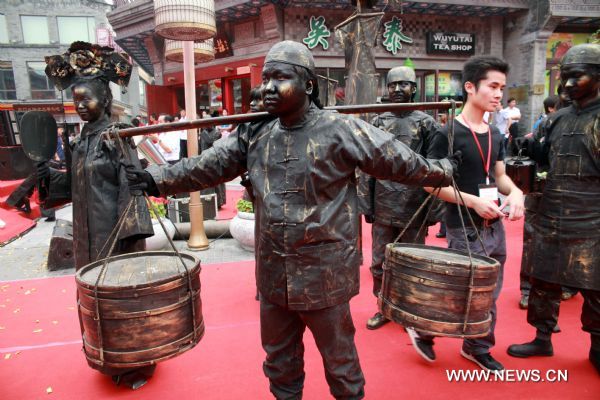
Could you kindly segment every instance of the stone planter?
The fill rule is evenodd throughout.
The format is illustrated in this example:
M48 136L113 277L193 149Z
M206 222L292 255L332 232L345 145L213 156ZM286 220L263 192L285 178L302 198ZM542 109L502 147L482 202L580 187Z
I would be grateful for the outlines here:
M152 220L154 235L146 239L146 250L156 250L171 249L166 235L158 220L153 218ZM171 239L174 237L175 231L175 226L170 220L166 218L161 218L162 221Z
M238 211L236 216L230 221L230 232L232 237L237 240L242 248L247 251L254 252L255 250L255 213L250 213Z

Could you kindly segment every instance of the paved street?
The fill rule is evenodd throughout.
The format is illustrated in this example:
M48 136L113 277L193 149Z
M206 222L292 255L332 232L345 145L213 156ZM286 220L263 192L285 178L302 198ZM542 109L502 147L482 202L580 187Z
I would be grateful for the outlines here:
M40 218L35 227L20 238L0 248L0 281L5 281L60 276L74 274L74 269L70 269L58 271L48 271L46 267L49 246L55 222L46 222L44 218ZM192 252L187 249L186 241L182 240L174 241L179 250L197 255L203 264L254 260L254 253L243 250L234 239L209 239L210 245L209 250ZM56 211L56 218L72 221L72 209L70 205ZM227 184L227 189L240 190L238 180Z

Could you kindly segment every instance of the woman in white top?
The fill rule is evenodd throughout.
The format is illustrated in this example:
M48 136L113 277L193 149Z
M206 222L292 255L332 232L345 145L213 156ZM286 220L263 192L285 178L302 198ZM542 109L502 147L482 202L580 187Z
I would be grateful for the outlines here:
M508 98L508 107L503 110L506 111L509 121L508 128L510 140L513 144L507 150L507 155L515 155L513 154L516 150L514 145L515 139L519 137L519 121L521 117L520 110L516 106L516 99L512 98Z

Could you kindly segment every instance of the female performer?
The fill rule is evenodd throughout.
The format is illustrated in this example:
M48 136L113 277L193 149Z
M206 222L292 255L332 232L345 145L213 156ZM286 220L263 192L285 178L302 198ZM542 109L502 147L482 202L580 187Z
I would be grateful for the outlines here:
M65 54L46 58L46 73L60 91L71 87L76 111L85 124L81 132L71 144L72 161L69 173L50 168L46 162L38 165L38 178L46 181L48 196L41 201L57 205L53 198L63 198L73 203L73 248L76 270L107 255L114 228L131 199L125 174L124 161L139 165L139 161L129 139L121 146L108 136L107 130L113 126L110 121L112 97L108 82L112 81L126 87L131 73L131 66L126 59L111 48L75 41ZM112 255L141 251L145 249L145 238L154 235L149 213L143 196L136 196L118 236ZM116 384L122 383L134 389L142 386L153 372L155 366L138 369L120 369L98 365L88 360L91 367L111 376ZM129 153L125 159L121 149Z

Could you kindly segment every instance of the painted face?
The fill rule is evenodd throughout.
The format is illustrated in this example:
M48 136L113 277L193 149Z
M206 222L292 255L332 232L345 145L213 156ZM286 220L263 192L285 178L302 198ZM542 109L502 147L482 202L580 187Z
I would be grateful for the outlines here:
M270 62L264 65L262 73L262 82L261 91L265 110L273 114L280 116L294 113L301 109L306 102L308 93L306 83L296 71L292 65L276 62Z
M73 99L76 111L82 120L88 122L92 122L96 121L105 115L105 100L100 98L93 88L84 84L73 86L72 94L73 92Z
M587 64L569 64L562 67L561 70L560 77L562 86L571 100L575 100L580 102L587 99L597 97L600 86L600 81L597 74L594 73L594 67Z
M391 102L396 103L406 103L411 101L413 93L416 91L416 87L411 82L407 81L397 81L393 82L389 82L387 86L388 90L388 94Z
M480 81L479 82L479 88L473 82L465 82L465 89L468 94L468 101L473 103L477 107L485 111L493 112L500 103L502 98L504 89L506 85L506 75L502 72L490 70L487 74L486 78Z
M250 111L253 113L257 112L261 112L265 110L262 98L258 97L260 98L253 98L250 103Z

